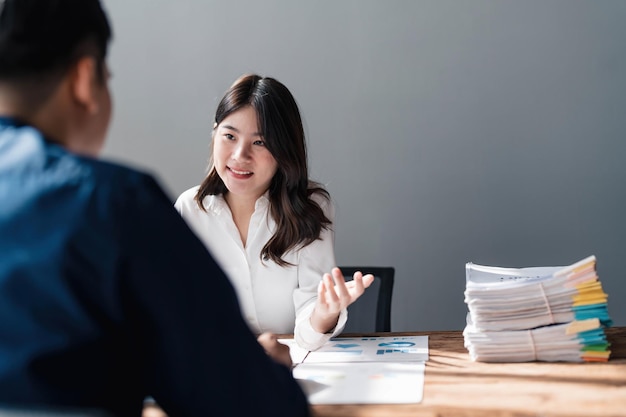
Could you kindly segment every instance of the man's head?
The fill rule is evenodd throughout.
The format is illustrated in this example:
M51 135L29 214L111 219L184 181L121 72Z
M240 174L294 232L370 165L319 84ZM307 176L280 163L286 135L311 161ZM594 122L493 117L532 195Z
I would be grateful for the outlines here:
M111 28L99 0L0 0L0 111L5 114L23 118L41 128L49 135L64 135L71 139L77 135L104 135L109 120L110 106L107 83L108 73L106 62L107 49L111 36ZM53 116L68 122L65 130L58 126L47 126L48 120L52 118L51 110L60 109L64 111ZM66 137L56 137L59 141L65 141ZM86 113L81 115L80 108Z

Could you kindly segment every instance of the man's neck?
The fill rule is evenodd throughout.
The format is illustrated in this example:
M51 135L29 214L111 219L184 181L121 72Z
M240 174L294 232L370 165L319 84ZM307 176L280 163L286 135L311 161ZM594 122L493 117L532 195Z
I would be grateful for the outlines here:
M60 108L53 95L43 102L38 102L30 97L21 90L17 89L13 89L4 85L0 84L0 115L16 119L35 128L48 138L55 141L64 146L64 142L67 138L67 126L61 114L59 114Z

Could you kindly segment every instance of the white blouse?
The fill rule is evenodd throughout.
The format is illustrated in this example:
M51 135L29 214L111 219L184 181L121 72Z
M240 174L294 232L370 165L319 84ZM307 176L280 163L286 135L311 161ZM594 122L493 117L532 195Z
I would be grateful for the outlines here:
M317 289L322 276L336 266L334 252L334 236L332 230L323 230L319 239L303 248L290 251L282 257L294 266L280 266L270 260L262 261L260 257L261 250L272 236L276 228L275 222L269 214L269 200L266 194L257 200L249 225L247 243L244 247L230 210L222 195L205 197L203 202L207 212L201 210L194 199L198 189L198 185L181 194L174 205L192 229L204 243L231 281L237 293L243 315L254 333L271 332L281 334L293 333L298 344L305 349L314 350L342 331L347 320L347 313L345 309L341 312L337 326L332 333L323 334L315 331L309 322L317 296ZM333 221L333 207L324 198L316 198L329 219Z

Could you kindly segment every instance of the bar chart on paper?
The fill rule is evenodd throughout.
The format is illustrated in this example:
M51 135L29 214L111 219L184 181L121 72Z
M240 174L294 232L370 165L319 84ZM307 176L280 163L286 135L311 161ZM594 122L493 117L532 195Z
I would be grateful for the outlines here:
M351 362L412 362L419 361L423 362L428 360L428 336L405 336L401 337L344 338L332 339L318 350L309 353L306 359L306 363Z

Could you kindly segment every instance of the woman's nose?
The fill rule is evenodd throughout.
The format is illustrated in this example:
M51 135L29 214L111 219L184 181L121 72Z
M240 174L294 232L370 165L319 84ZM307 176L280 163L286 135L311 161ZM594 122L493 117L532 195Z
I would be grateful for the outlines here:
M250 148L247 144L239 143L236 147L233 153L233 158L236 159L249 159L250 157Z

